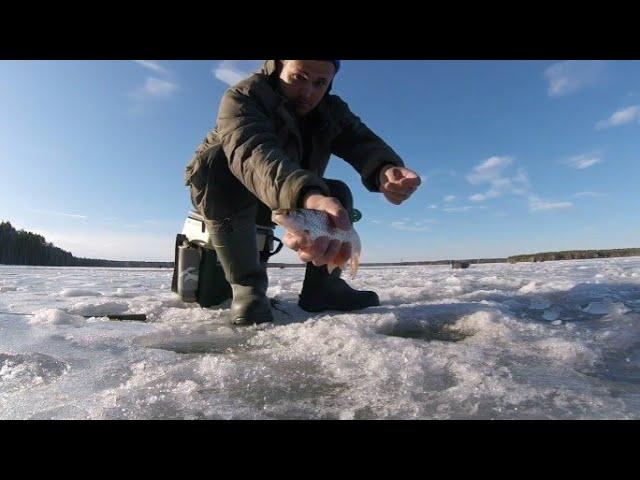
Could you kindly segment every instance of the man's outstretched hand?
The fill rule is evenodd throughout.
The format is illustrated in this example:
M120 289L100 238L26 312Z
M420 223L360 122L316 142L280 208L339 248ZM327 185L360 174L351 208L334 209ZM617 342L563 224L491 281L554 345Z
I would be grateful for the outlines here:
M416 190L421 183L420 177L414 172L404 167L398 167L390 165L383 168L380 173L380 191L388 201L395 205L399 205L410 197Z

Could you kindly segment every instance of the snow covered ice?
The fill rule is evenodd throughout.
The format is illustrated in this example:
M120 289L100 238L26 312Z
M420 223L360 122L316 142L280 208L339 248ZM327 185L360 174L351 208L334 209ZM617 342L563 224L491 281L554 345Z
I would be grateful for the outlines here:
M275 324L240 329L227 324L228 302L219 308L205 309L181 302L170 290L171 270L158 269L63 268L0 266L0 312L35 313L30 316L0 314L0 418L5 419L152 419L164 418L261 419L297 418L306 419L525 419L640 418L640 257L536 263L472 265L468 270L453 270L447 266L361 268L352 286L378 291L383 305L353 313L326 312L309 315L296 305L305 269L269 269L269 295L280 301ZM145 313L148 323L109 321L104 314Z

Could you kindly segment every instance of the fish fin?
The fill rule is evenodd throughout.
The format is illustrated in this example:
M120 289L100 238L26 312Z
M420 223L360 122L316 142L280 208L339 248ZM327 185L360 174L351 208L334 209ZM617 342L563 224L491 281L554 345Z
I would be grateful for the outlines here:
M359 267L360 261L360 251L358 250L352 253L350 261L350 272L351 278L355 278L356 275Z
M339 268L343 271L349 259L349 257L345 254L344 250L340 250L327 266L330 274L334 268Z
M351 243L350 270L351 278L355 278L360 264L361 248L361 244L359 236L354 229L352 233L353 237Z

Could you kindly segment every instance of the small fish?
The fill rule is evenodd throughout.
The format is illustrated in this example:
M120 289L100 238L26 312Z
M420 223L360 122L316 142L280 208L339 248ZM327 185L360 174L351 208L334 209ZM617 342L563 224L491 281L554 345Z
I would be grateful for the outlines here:
M310 243L320 237L325 236L331 240L336 239L342 242L351 244L351 256L346 258L340 251L327 265L328 270L330 273L337 267L343 270L346 263L350 258L349 269L352 279L356 274L360 263L361 247L360 239L353 226L348 230L339 229L333 226L329 217L325 212L307 209L294 209L290 210L282 209L272 211L272 220L277 224L284 228L288 231L302 236Z

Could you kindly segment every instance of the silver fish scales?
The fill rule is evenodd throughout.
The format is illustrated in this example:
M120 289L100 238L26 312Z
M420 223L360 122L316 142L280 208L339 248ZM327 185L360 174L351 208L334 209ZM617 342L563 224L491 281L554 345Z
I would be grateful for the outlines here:
M309 244L318 238L324 236L332 240L336 239L342 242L351 244L351 256L346 258L341 251L326 265L330 273L337 267L343 270L349 260L349 271L352 278L356 275L360 263L361 245L359 236L352 225L349 230L338 229L333 225L327 213L321 211L306 209L293 209L289 210L281 209L272 212L272 220L286 230L303 237Z

